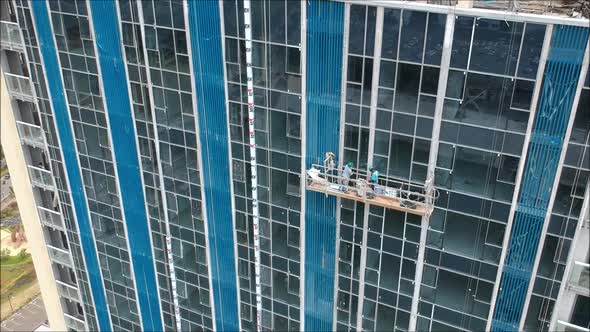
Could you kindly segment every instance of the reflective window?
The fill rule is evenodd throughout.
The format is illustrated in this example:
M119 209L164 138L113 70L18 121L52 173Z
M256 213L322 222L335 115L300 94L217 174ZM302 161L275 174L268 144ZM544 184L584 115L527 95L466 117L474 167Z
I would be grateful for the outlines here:
M400 39L400 44L404 46L399 49L399 59L402 60L416 62L421 62L424 48L424 43L426 27L427 12L403 11Z
M82 171L82 178L90 212L90 217L97 248L102 276L105 280L105 288L113 327L118 330L134 330L140 328L135 286L130 272L131 264L127 247L125 226L123 221L119 195L116 185L117 181L113 163L113 156L108 137L109 130L103 105L102 92L99 85L97 62L94 52L94 41L90 31L86 1L53 3L50 8L52 23L56 36L57 47L69 110L77 144L77 150ZM125 37L129 38L128 31Z
M257 145L257 173L261 236L263 309L262 316L263 328L271 330L300 330L299 315L300 306L299 287L300 263L301 259L299 230L301 201L301 76L302 70L300 44L302 3L294 1L278 1L266 2L252 2L253 60L256 141ZM238 259L241 263L239 274L241 325L244 330L256 330L255 286L251 278L254 274L254 257L250 254L253 249L252 234L250 177L246 83L245 45L243 40L242 1L224 1L223 12L225 27L225 64L228 77L227 90L231 140L232 176L234 194ZM350 74L355 83L362 87L364 62L361 57L359 62L351 62Z
M510 75L514 75L518 59L523 31L523 23L517 22L512 22L481 18L476 19L469 69L479 71L498 74Z
M524 35L518 69L518 76L520 77L534 79L536 76L541 52L546 29L545 25L527 23Z
M170 286L171 282L166 251L166 233L165 222L169 221L181 323L184 329L212 329L212 323L206 251L205 229L202 208L196 132L191 83L183 7L179 1L154 1L126 2L119 2L120 12L129 11L129 16L122 15L122 28L126 45L125 50L135 113L135 125L138 136L144 185L147 201L160 288L159 292L166 330L174 329L176 317ZM138 5L142 5L145 36L140 25ZM162 203L162 199L166 199L167 212ZM144 43L148 56L144 58ZM164 179L159 177L160 166ZM157 130L159 140L154 139ZM150 93L153 97L153 106L150 99ZM160 146L156 155L156 144Z
M80 235L75 224L70 197L60 150L60 146L50 104L39 50L30 10L28 2L16 1L14 5L15 13L18 17L28 57L31 81L36 91L37 103L26 108L24 104L20 105L21 111L28 110L38 113L39 118L35 117L35 123L43 126L48 147L46 154L47 160L51 165L57 191L42 199L46 202L50 200L53 204L44 207L57 211L61 210L66 232L50 231L52 240L62 244L71 253L74 264L73 270L65 266L60 268L60 273L64 280L78 288L81 298L81 302L65 300L63 309L76 318L86 321L89 330L97 330L98 326L96 321L94 303L93 303L80 245ZM53 26L56 35L64 36L64 31L61 21L62 14L56 12L68 12L74 14L78 12L83 15L87 12L84 5L77 6L73 3L63 4L61 11L57 3L50 3ZM85 54L93 55L93 43L89 40L83 40ZM113 182L110 177L106 184L112 189ZM66 83L66 89L73 90L72 84ZM59 37L62 41L59 46L64 46L63 37ZM69 61L68 57L64 54L61 58ZM95 67L90 69L96 73ZM83 38L89 38L86 33ZM75 56L71 52L69 56ZM98 135L100 140L102 135Z
M425 268L421 290L421 299L418 324L430 328L485 330L491 299L491 286L495 279L502 248L503 237L513 196L517 170L524 147L524 136L529 122L538 60L544 37L545 26L475 17L457 16L455 22L449 74L440 132L435 180L440 195L430 221L431 228L427 237L426 261L432 268Z
M570 321L572 324L586 328L590 328L590 320L586 314L590 309L590 298L586 296L581 295L577 295L572 315Z
M396 9L386 8L384 9L383 30L382 53L382 58L387 59L397 59L398 45L399 38L400 16L401 11Z

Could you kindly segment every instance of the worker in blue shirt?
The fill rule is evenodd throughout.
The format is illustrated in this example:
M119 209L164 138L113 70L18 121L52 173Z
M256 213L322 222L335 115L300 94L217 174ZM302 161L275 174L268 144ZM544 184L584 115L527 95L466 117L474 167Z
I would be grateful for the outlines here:
M370 177L370 181L373 189L376 184L378 184L379 172L371 166L369 167Z

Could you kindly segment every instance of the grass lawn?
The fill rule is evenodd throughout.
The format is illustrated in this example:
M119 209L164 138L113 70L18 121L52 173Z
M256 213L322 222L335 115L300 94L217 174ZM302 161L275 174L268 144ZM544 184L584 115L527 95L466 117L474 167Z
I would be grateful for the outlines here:
M12 305L12 309L16 310L27 303L39 294L39 289L33 264L30 255L24 256L20 255L14 256L3 256L0 260L0 320L8 317L11 313L11 309L8 300L10 295L12 295L11 301Z
M19 254L18 255L12 256L7 256L9 255L4 256L0 256L0 268L2 272L4 272L6 267L6 269L10 269L12 265L21 265L24 263L31 263L32 265L32 259L30 255L30 254L23 255ZM0 279L4 281L4 279L3 275ZM4 285L4 283L1 284Z

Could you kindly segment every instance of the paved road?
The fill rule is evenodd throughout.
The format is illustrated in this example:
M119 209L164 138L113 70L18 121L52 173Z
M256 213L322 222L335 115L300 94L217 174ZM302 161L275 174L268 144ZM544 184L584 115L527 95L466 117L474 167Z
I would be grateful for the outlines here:
M47 319L47 315L44 306L41 296L38 297L17 311L15 313L0 324L0 330L4 332L15 331L20 331L27 332L35 330L39 325L44 324Z
M0 219L0 226L9 226L18 225L22 223L20 217L18 218Z

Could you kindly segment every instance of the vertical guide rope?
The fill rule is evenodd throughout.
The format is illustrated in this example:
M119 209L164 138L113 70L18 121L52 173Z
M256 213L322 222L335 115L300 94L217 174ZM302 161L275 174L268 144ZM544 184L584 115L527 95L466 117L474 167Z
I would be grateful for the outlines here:
M169 225L166 222L166 238L165 236L167 254L168 258L170 277L172 293L173 301L174 313L177 331L182 331L181 319L180 315L179 300L178 298L176 277L174 265L174 259L172 253L172 244Z
M255 115L253 87L252 56L251 13L249 0L243 0L244 12L244 25L245 35L247 87L248 103L249 144L250 152L252 200L253 228L254 245L255 267L256 314L256 319L257 331L261 332L261 323L262 301L260 275L260 250L259 227L259 217L257 187L257 174L256 151L254 117Z
M159 134L157 126L157 118L155 108L155 101L152 93L147 93L151 106L150 110L154 135L154 150L157 161L157 168L159 180L159 188L163 213L163 220L159 219L164 223L166 254L167 256L171 290L173 303L174 317L177 332L182 331L181 319L177 286L177 280L174 261L172 243L172 238L168 214L168 209L163 170L161 161L160 142ZM146 46L146 34L143 7L138 1L137 6L139 23L142 38L141 42ZM146 70L146 74L149 85L151 85L151 76L149 68L150 66L147 48L143 46L143 53L145 61Z

